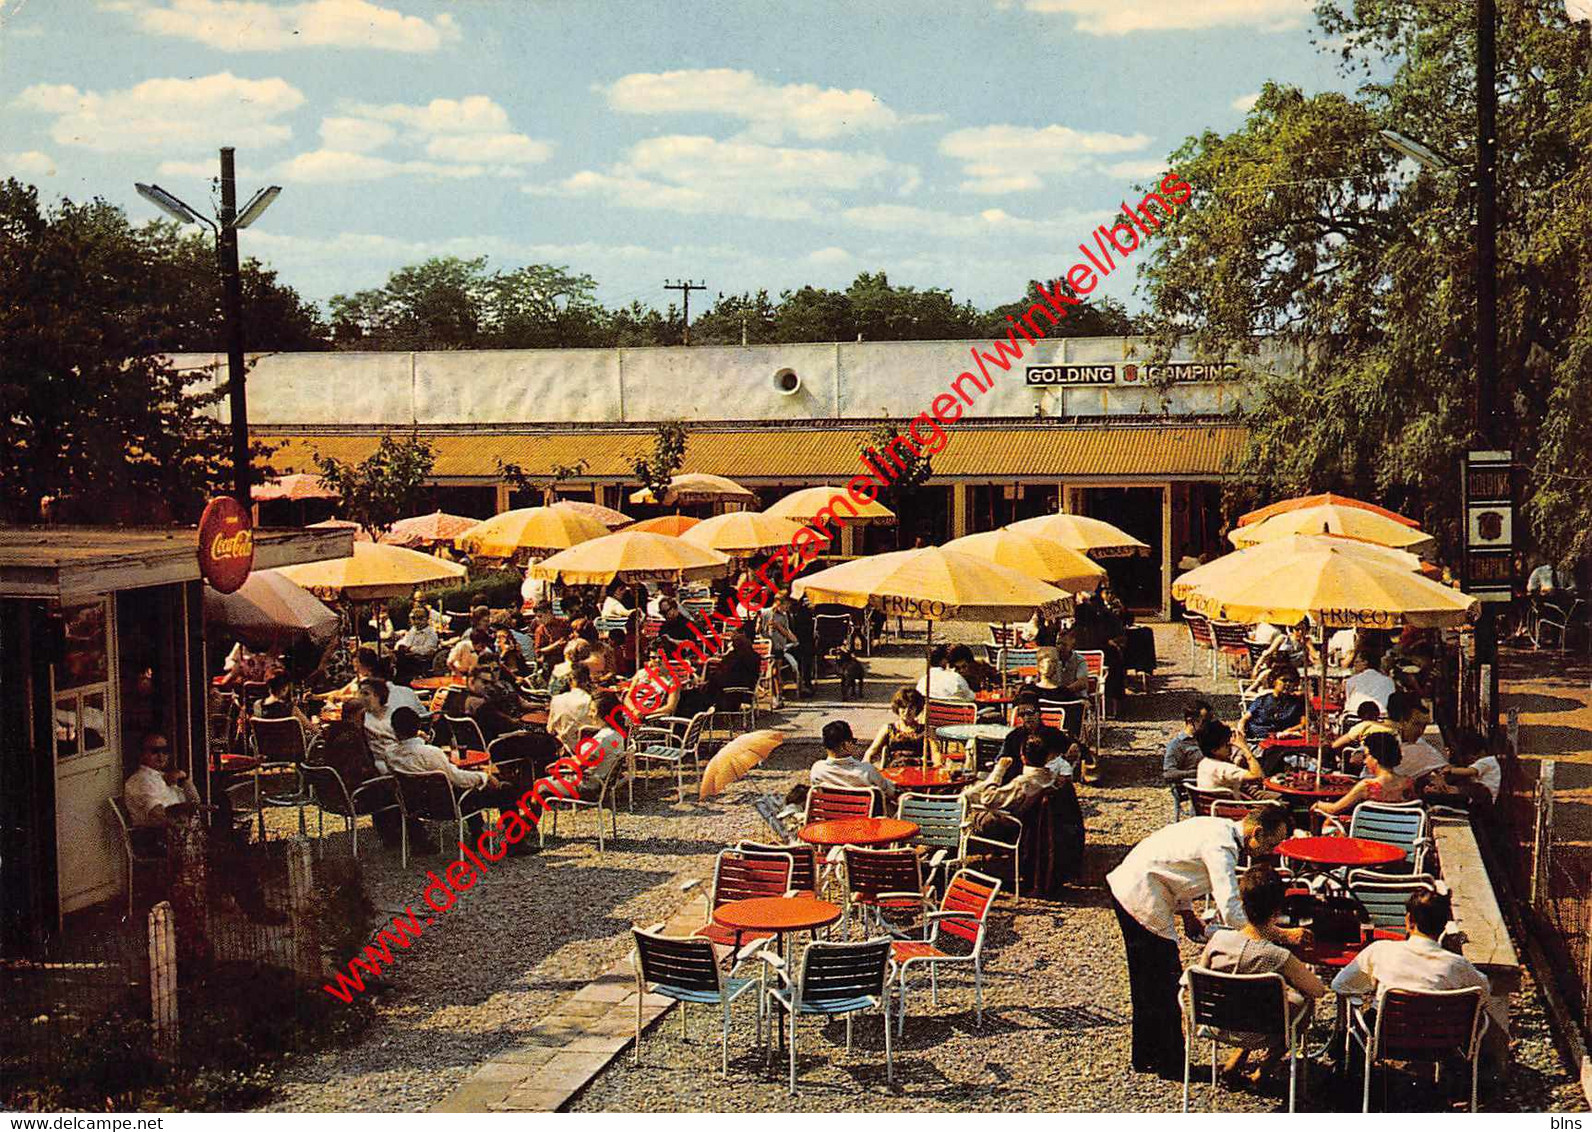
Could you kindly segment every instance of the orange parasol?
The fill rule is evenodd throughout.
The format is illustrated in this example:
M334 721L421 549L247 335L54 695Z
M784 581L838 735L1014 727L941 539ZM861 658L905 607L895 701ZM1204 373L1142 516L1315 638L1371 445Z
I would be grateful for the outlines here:
M703 521L696 517L681 515L665 515L633 523L625 530L660 534L678 538Z
M705 767L700 785L699 798L705 800L720 794L730 785L744 777L751 769L766 760L770 753L783 743L783 736L777 731L765 729L741 735L722 748Z
M1285 512L1326 505L1356 508L1372 512L1410 527L1419 528L1419 522L1386 508L1350 497L1329 493L1284 499L1240 516L1236 525L1241 527L1260 522Z

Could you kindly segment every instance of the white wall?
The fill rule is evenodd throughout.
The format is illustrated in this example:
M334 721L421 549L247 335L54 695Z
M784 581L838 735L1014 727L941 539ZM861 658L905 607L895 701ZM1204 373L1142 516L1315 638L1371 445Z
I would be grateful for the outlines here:
M990 351L989 341L835 343L626 349L273 354L255 357L248 384L250 425L459 425L617 422L857 419L916 416L962 372L978 372L971 350ZM1163 393L1124 382L1121 366L1148 356L1146 343L1124 338L1070 338L1025 345L1025 357L1008 372L989 367L996 383L966 411L966 416L1031 418L1041 408L1048 417L1226 413L1241 403L1244 381L1179 384ZM1028 386L1021 370L1028 365L1116 364L1118 380L1110 385ZM180 354L171 360L181 368L225 367L224 356ZM774 373L788 367L802 379L799 390L787 396L774 389ZM1258 368L1286 365L1281 356L1269 351L1250 364ZM1172 360L1201 360L1175 350Z

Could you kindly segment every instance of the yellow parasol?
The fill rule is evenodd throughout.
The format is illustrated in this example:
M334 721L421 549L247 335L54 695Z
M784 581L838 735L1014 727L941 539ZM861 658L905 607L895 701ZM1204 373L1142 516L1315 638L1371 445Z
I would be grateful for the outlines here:
M721 577L731 572L730 559L723 554L669 536L644 532L623 531L591 540L542 560L530 568L532 577L574 585L606 585L615 580L630 582L665 580L676 582Z
M1060 513L1035 517L1009 524L1006 529L1046 537L1092 557L1118 557L1150 554L1150 546L1109 523L1086 516Z
M464 552L476 557L507 559L518 557L543 557L608 534L608 527L569 508L554 505L517 509L504 512L477 524L455 538L454 545Z
M714 755L703 771L698 799L705 800L722 793L728 786L744 777L751 769L765 761L771 752L783 743L784 737L775 730L765 729L748 733L735 738Z
M665 505L728 502L756 502L756 494L725 477L702 473L688 473L673 476L660 502L649 488L641 488L630 495L630 501L638 503L661 503Z
M1432 537L1399 521L1359 507L1325 504L1317 506L1281 512L1260 522L1236 528L1227 536L1234 545L1241 548L1278 538L1304 534L1329 534L1417 553L1432 549L1436 543Z
M943 549L973 555L1017 570L1029 576L1074 593L1095 591L1107 572L1081 553L1051 538L1011 529L1002 529L967 536L946 543Z
M1356 508L1377 514L1413 528L1418 528L1420 523L1389 509L1351 497L1328 493L1285 499L1241 515L1235 525L1242 527L1258 523L1278 514L1324 505Z
M791 520L751 511L740 511L727 513L704 520L680 536L684 541L735 557L744 557L791 545L792 541L803 528Z
M822 512L835 515L835 523L840 526L893 525L897 522L896 514L877 500L860 505L846 493L846 488L819 486L799 490L784 497L765 510L764 514L788 519L801 524L809 524ZM841 502L834 502L838 496Z
M1336 545L1346 553L1397 569L1413 572L1421 572L1427 566L1417 556L1406 551L1335 536L1313 535L1296 535L1257 544L1243 550L1232 552L1180 575L1172 582L1171 597L1183 602L1202 587L1221 583L1237 572L1253 576L1292 569L1311 548L1320 545Z
M630 516L614 509L584 500L557 500L551 506L568 508L585 517L593 519L601 523L610 530L621 528L633 522Z
M276 572L325 600L344 599L357 602L408 596L416 589L456 581L467 573L463 566L412 550L383 544L355 542L352 557L280 567Z

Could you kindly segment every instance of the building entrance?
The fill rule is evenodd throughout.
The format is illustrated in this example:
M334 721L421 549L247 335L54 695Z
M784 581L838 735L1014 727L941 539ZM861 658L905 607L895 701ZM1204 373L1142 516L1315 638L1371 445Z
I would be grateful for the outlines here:
M1125 605L1137 614L1158 614L1162 607L1163 534L1162 530L1163 488L1158 487L1081 487L1072 489L1077 513L1109 522L1149 545L1152 552L1147 556L1100 558L1100 563L1107 571L1112 588Z

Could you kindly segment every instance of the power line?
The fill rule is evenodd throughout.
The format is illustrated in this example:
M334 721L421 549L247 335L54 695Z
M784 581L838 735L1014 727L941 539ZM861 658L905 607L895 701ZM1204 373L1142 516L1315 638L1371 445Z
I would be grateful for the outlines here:
M706 290L706 284L695 283L689 280L684 280L673 283L666 281L663 288L670 290L679 290L682 294L684 323L683 344L689 347L689 297L692 290Z

